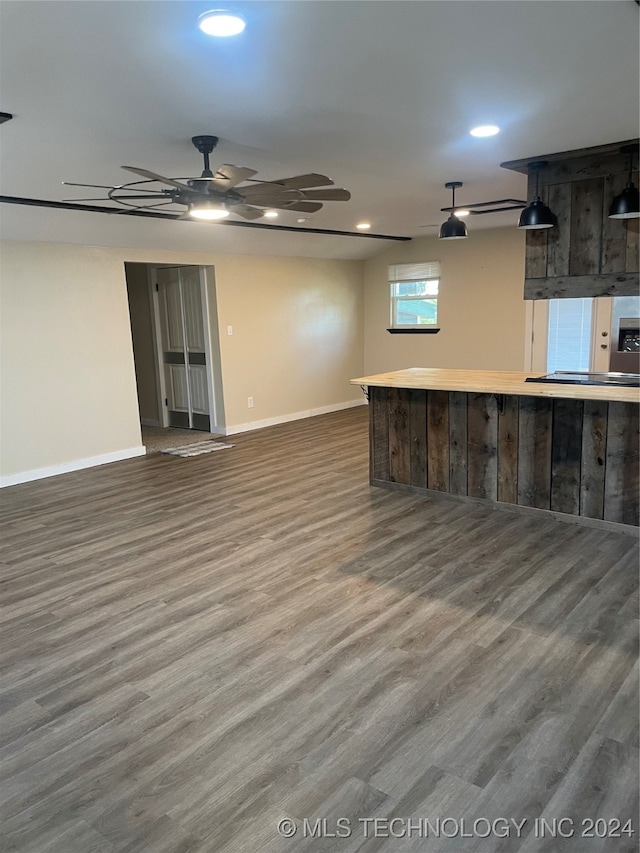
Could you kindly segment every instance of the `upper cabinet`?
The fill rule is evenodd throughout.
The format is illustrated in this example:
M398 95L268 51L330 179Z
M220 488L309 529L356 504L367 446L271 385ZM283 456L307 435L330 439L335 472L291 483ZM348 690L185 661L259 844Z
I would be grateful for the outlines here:
M639 219L608 219L611 202L626 186L629 173L630 155L620 151L624 147L638 143L636 139L608 145L534 157L502 163L503 167L528 174L528 200L535 195L536 176L528 166L534 161L547 161L548 165L538 171L540 197L557 217L557 227L527 231L524 294L525 300L630 295L637 295L639 286ZM634 184L638 185L638 172L633 175Z

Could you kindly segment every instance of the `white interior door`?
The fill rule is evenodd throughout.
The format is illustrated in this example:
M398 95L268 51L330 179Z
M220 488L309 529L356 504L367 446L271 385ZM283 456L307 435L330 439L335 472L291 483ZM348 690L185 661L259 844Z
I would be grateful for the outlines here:
M193 428L207 430L211 429L209 416L210 408L208 376L208 367L206 351L202 290L199 267L185 267L180 269L182 290L182 304L185 328L188 383Z
M199 267L183 267L157 268L157 276L163 364L166 392L166 405L169 425L179 427L209 431L211 427L210 390L205 319L203 313L203 286Z

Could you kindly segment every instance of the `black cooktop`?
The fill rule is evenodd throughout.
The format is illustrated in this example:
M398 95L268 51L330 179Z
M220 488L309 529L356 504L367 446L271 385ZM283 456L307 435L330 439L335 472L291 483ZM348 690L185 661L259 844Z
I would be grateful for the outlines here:
M591 385L629 387L640 387L640 374L583 372L577 371L557 371L538 377L529 377L524 381L528 382Z

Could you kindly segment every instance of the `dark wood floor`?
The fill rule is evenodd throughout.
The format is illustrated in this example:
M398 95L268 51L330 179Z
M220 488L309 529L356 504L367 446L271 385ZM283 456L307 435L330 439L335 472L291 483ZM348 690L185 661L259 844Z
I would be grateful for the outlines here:
M7 489L0 494L3 524L2 575L4 696L0 721L1 749L2 850L29 853L128 853L370 851L625 853L638 850L638 608L638 541L628 536L505 511L372 489L368 486L367 413L363 407L234 437L235 448L191 459L154 455ZM290 841L277 834L279 820L293 818L298 834ZM566 837L542 837L540 818L561 828ZM589 819L610 821L594 828L607 838L584 838ZM634 835L617 837L617 821L633 820Z

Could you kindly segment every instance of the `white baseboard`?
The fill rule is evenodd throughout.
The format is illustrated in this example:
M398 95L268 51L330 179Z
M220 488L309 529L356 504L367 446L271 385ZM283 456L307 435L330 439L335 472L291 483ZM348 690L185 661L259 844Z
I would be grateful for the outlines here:
M302 419L346 409L367 404L367 400L363 397L358 399L308 410L275 417L263 420L217 428L215 431L227 436Z
M0 477L0 488L2 488L33 481L79 470L145 455L146 451L144 445L124 450L72 461L44 468L30 470L16 474L8 475Z
M0 488L3 488L75 471L145 455L147 449L142 445L137 447L93 457L75 460L57 465L0 477ZM333 412L367 404L367 400L363 397L358 399L257 421L223 427L212 427L213 432L227 436Z

